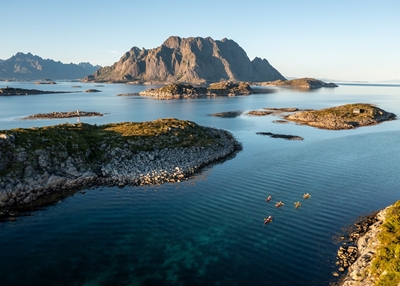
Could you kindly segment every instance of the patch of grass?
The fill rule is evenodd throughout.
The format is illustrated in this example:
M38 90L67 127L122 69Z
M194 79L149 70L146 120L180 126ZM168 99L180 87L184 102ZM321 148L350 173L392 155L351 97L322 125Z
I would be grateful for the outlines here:
M115 148L128 149L133 153L179 147L210 147L218 144L218 136L209 128L203 127L189 121L167 118L142 123L128 122L103 125L99 126L82 123L76 124L64 124L46 127L22 129L22 128L0 131L0 134L6 134L15 138L14 145L5 145L1 150L8 160L6 167L1 170L1 175L22 173L25 167L37 161L41 155L41 151L51 155L52 162L58 164L64 161L69 157L79 158L83 164L88 166L94 164L103 163L110 159L106 151ZM12 158L21 154L26 153L26 160L18 162Z
M358 122L367 119L372 119L381 114L379 108L373 105L369 104L364 104L361 103L357 104L348 104L340 106L329 108L313 111L309 111L318 117L322 117L333 116L349 120ZM359 113L355 112L358 109Z
M378 236L380 243L380 245L376 252L376 255L372 263L371 271L378 279L376 285L389 286L399 285L400 281L400 201L397 201L387 212L385 220L381 227L382 229Z

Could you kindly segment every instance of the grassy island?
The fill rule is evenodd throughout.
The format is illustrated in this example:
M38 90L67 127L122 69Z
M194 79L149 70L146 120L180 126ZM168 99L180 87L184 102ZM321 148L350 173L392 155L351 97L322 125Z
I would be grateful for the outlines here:
M275 81L262 83L263 86L273 86L284 87L302 89L306 90L311 89L315 89L325 87L339 87L334 83L327 83L317 79L311 78L298 78L300 79L286 80L277 80Z
M241 149L240 145L228 131L200 126L193 122L168 118L141 123L129 122L103 125L99 126L82 123L57 125L48 127L6 130L0 131L0 207L28 203L43 195L61 190L74 188L79 189L106 184L119 186L130 185L157 184L181 180L198 171L201 167L234 153Z
M338 130L343 129L350 129L361 126L366 126L376 124L380 122L394 119L397 115L385 111L371 104L356 103L358 104L348 104L340 106L318 110L304 111L291 114L285 117L285 119L307 125L324 129Z

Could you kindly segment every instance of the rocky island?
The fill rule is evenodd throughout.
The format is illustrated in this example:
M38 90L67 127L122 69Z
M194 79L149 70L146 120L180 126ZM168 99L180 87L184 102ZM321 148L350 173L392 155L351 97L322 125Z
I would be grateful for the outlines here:
M307 90L310 89L315 89L325 87L339 87L334 83L328 83L312 78L299 78L301 79L285 80L278 80L270 82L265 82L260 84L260 85L265 86L274 86L285 87L301 89Z
M155 89L151 89L140 92L139 93L140 96L149 96L158 99L180 99L195 98L206 97L225 96L248 95L254 93L254 91L248 83L242 82L237 83L233 82L224 81L217 83L211 84L207 87L195 87L189 84L180 84L176 83L168 85Z
M240 116L243 112L239 110L235 111L233 111L219 112L211 114L209 115L212 116L226 118L234 118Z
M270 136L272 138L281 138L287 140L297 140L301 141L305 139L300 136L295 135L279 134L268 132L258 132L255 134L266 136Z
M56 91L45 91L33 89L14 88L6 86L8 87L4 88L0 88L0 96L5 96L24 95L28 95L47 94L65 93L69 93L70 92Z
M44 113L36 114L23 118L24 120L39 119L55 119L66 118L87 117L98 116L102 116L104 115L98 112L89 112L77 110L76 111L64 112L58 112Z
M234 154L241 149L241 145L228 131L200 126L192 122L169 118L139 123L129 122L99 126L81 123L56 125L48 127L6 130L0 131L0 209L30 204L41 198L47 197L64 191L79 190L94 186L110 185L115 186L155 184L184 180L205 166Z
M334 130L350 129L362 126L374 125L380 122L396 119L396 114L385 111L371 104L365 104L359 103L357 104L348 104L340 106L318 110L296 112L285 117L286 120L292 121L318 128Z

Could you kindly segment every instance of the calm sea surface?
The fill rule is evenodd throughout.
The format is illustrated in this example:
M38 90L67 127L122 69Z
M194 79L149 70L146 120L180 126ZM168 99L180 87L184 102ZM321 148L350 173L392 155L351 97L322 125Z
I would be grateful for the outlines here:
M0 82L0 87L6 86L50 90L77 91L70 94L0 97L0 130L20 127L45 126L67 122L74 123L77 119L23 121L22 117L37 113L79 110L107 113L103 118L80 118L82 122L101 124L111 122L144 121L167 117L190 120L202 125L230 130L243 145L244 149L235 158L207 169L199 175L185 182L158 186L114 188L103 187L80 192L53 205L36 211L33 216L21 217L16 221L0 223L0 269L1 285L327 285L332 281L338 243L332 238L360 216L385 207L400 198L400 120L387 122L374 126L345 131L328 131L300 125L272 123L279 117L255 117L244 115L234 118L209 117L210 113L237 110L247 111L270 107L324 108L349 103L365 102L375 104L386 110L400 115L400 85L341 85L337 88L305 92L282 89L272 89L267 93L247 96L161 101L137 97L121 97L116 94L136 92L152 87L120 84L104 84L101 88L91 84L60 82L56 85L35 85L31 83ZM256 135L260 131L303 136L305 141L289 141ZM264 227L263 218L269 215L274 216L274 221ZM101 93L83 93L88 88L100 89ZM294 201L302 201L303 207L294 210ZM274 203L281 200L286 204L281 208L275 208ZM301 199L304 192L310 192L310 200ZM270 203L264 201L268 195L274 196Z

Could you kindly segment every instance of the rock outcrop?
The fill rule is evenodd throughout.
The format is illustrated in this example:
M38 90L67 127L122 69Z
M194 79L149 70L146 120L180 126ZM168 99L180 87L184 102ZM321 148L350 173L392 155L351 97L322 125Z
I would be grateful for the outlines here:
M0 131L0 207L11 207L30 203L41 197L68 190L77 190L95 186L107 185L114 186L158 184L183 180L197 172L204 166L233 154L241 149L241 146L229 132L218 129L203 127L192 122L173 119L161 119L150 122L136 123L130 122L100 126L85 124L65 124L47 127Z
M65 79L69 80L74 79L79 79L91 74L97 70L101 66L94 66L89 63L72 64L74 63L66 64L49 59L44 59L30 53L25 54L20 52L10 58L0 63L0 79L23 80L35 80L45 78L51 78L55 80L60 79Z
M325 87L339 87L334 83L327 83L317 79L311 78L299 78L301 79L285 80L278 80L270 82L261 83L260 85L265 86L274 86L287 87L306 90L309 89L315 89Z
M137 93L142 96L149 96L153 97L157 99L180 99L195 98L206 97L225 96L248 95L254 93L254 90L247 83L241 82L237 83L231 82L220 82L218 83L210 84L208 88L202 87L195 87L189 84L179 84L175 83L155 89L150 89Z
M386 213L389 207L388 207L375 214L373 223L368 223L367 227L361 231L361 236L356 232L352 233L357 235L354 239L356 243L352 246L343 247L341 246L338 251L338 257L350 257L349 263L343 267L348 267L346 275L341 278L340 286L347 286L375 285L376 279L376 275L371 275L370 270L375 255L380 245L378 238L378 235L382 230L381 226L385 220Z
M103 116L103 114L98 112L89 112L77 110L78 111L63 112L59 112L43 113L31 115L23 118L21 118L25 120L40 119L56 119L67 118L86 117L99 116Z
M295 135L279 134L268 132L258 132L255 134L266 136L268 136L272 138L281 138L287 140L297 140L301 141L305 139L300 136Z
M65 93L69 93L70 92L56 91L45 91L33 89L14 88L6 86L8 87L4 88L0 88L0 96L5 96L24 95L28 95L47 94Z
M113 65L101 68L92 75L84 79L87 81L104 82L166 82L170 83L175 82L180 82L196 84L213 82L217 82L222 80L237 81L271 81L285 78L265 59L256 58L251 62L246 53L235 41L224 38L220 41L209 37L205 38L198 37L182 38L175 36L171 36L160 46L150 50L134 47L123 55L120 60Z
M311 126L324 129L336 130L357 128L356 127L372 125L385 121L392 120L396 118L395 114L388 112L370 104L347 104L345 105L318 110L297 112L289 115L284 118L287 120L292 121Z

